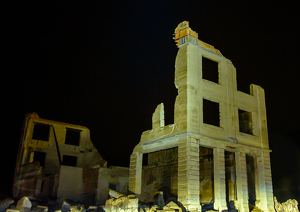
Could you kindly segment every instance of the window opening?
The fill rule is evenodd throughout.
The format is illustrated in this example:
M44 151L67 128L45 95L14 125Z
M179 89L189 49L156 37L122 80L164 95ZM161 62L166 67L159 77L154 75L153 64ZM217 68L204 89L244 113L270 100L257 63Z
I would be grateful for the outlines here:
M213 61L204 57L202 57L202 78L216 83L219 83L218 63L218 62Z
M50 125L41 124L37 123L34 123L34 128L33 132L32 139L36 140L40 140L47 141L49 140L49 137Z
M245 133L253 135L253 131L252 118L252 113L250 112L245 111L238 109L239 119L239 131Z
M74 156L63 155L63 158L62 165L71 166L76 167L77 163L77 158L78 157Z
M204 123L220 127L220 120L219 107L220 107L219 103L213 102L209 100L203 99L203 123Z
M73 129L67 128L66 127L66 131L65 144L76 145L74 146L79 146L80 140L80 134L81 132L82 131Z

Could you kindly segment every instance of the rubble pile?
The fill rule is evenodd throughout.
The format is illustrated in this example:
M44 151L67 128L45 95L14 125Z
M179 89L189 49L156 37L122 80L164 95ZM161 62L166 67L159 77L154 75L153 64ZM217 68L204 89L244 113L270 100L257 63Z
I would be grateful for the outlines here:
M293 199L289 199L285 202L281 203L281 204L278 202L276 197L274 197L275 209L278 212L299 212L298 205L298 204L297 200Z
M0 212L53 212L94 212L99 211L100 208L97 206L91 206L87 209L84 208L86 207L82 204L78 204L74 202L65 200L63 200L59 202L48 202L48 206L40 205L36 204L36 201L31 202L27 196L24 196L24 197L20 199L17 203L18 204L13 204L14 200L10 198L8 198L2 201L0 201Z
M138 212L138 199L135 195L131 195L125 196L125 195L110 189L109 190L110 199L106 200L105 206L102 207L105 212Z
M158 212L174 212L176 211L181 212L185 212L186 210L176 204L175 202L171 201L166 205L165 205L163 197L163 192L161 191L158 192L158 197L156 201L155 200L154 205L151 206L141 203L135 195L129 195L127 196L118 192L114 191L110 189L109 192L110 197L111 198L106 201L105 206L101 206L105 212Z

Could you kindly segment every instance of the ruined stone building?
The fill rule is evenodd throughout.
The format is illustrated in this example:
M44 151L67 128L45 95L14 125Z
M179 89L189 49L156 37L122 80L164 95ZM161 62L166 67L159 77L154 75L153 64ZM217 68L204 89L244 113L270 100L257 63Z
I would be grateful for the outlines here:
M163 104L158 105L152 117L152 129L142 133L141 139L134 149L130 159L129 190L135 193L144 202L153 202L153 195L158 191L164 191L165 199L175 197L189 210L199 210L210 205L215 209L221 211L233 206L240 211L249 211L249 205L254 205L265 212L274 211L272 181L270 165L270 153L268 139L264 90L259 85L250 84L250 94L237 91L236 70L231 61L223 56L220 51L198 39L198 34L189 27L189 22L183 21L175 30L175 40L179 49L175 60L175 85L178 91L174 107L174 124L165 126L164 119L164 109Z
M90 132L88 128L82 126L64 123L40 118L36 113L26 115L25 119L19 149L13 184L13 197L17 198L25 196L30 196L38 198L46 198L50 197L55 198L70 199L74 201L78 201L85 202L89 204L104 204L108 196L108 188L127 194L128 184L129 169L122 167L111 167L107 168L107 163L100 155L90 140Z

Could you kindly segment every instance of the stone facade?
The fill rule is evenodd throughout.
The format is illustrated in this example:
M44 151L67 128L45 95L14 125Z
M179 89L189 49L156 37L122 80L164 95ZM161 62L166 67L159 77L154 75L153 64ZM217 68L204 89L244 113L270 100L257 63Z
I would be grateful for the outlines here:
M74 201L84 201L90 204L98 203L103 205L108 197L109 187L113 187L113 189L127 194L128 185L129 169L122 167L111 167L107 168L107 163L101 156L93 145L90 139L90 130L83 126L76 125L49 120L40 118L36 113L25 115L25 119L19 149L15 171L13 186L13 197L16 198L26 196L30 196L40 198L50 198L71 199Z
M189 23L185 21L179 24L175 31L175 40L179 49L175 60L175 85L178 90L174 108L174 124L164 126L164 109L163 104L158 105L152 117L152 129L144 132L139 143L134 149L130 159L129 190L139 197L143 196L142 191L147 190L148 194L157 190L162 190L164 186L158 177L159 173L149 172L152 156L158 152L176 148L178 152L174 156L179 161L173 162L173 166L177 166L177 173L171 172L178 181L177 183L170 183L172 179L165 179L168 183L169 189L188 210L202 211L201 205L212 204L214 209L221 211L226 209L233 203L235 208L244 212L249 211L249 204L254 204L258 208L266 212L274 210L272 183L270 164L270 152L269 148L264 91L259 85L250 84L250 95L237 90L236 75L236 70L231 61L223 56L220 51L198 39L198 34L189 28ZM207 59L215 64L218 79L214 82L206 79L204 63ZM218 123L212 124L206 117L206 110L212 109L206 106L207 102L217 106L216 114L219 118ZM143 159L148 156L148 163L143 166ZM150 184L147 185L142 181L152 179ZM249 163L248 157L253 158L253 163ZM248 189L249 185L255 185L254 189ZM161 171L158 166L151 167ZM208 148L204 152L201 148Z

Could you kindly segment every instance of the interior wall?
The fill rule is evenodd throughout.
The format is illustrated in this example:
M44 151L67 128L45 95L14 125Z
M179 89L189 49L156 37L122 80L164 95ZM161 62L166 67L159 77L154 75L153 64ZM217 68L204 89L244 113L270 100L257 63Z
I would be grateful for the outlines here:
M165 202L176 199L177 198L178 180L178 147L159 151L146 154L142 156L148 160L144 161L142 173L142 193L141 200L144 202L153 202L153 198L157 191L163 191L164 195Z
M199 150L199 160L200 180L200 203L203 204L208 204L214 201L214 172L213 163L214 165L213 156L213 150L212 148L200 147Z

